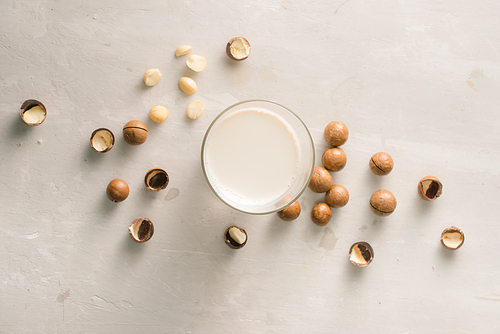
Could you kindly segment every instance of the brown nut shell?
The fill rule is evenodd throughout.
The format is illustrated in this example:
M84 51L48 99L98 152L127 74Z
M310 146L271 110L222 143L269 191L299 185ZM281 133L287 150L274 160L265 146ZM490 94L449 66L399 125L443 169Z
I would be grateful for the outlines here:
M319 203L314 206L311 212L311 218L314 223L319 226L324 226L329 223L330 219L331 221L332 213L330 208L327 204L323 203Z
M131 237L135 242L139 243L143 243L151 239L154 233L154 226L152 222L147 218L141 217L132 221L129 227L129 233Z
M324 137L327 143L332 146L341 146L347 141L349 133L348 128L341 122L336 121L329 123L326 127L324 131Z
M299 203L297 202L299 201L295 201L294 203L282 210L277 212L278 217L283 220L286 221L292 221L298 218L301 212L301 208Z
M366 242L361 241L355 243L350 247L349 252L349 258L350 262L359 267L364 267L370 264L374 257L374 253L373 249L370 244Z
M370 206L372 210L376 215L381 216L388 216L393 213L396 208L397 203L395 198L393 194L387 190L381 189L373 193L370 199Z
M239 249L245 246L247 242L248 238L248 236L245 230L234 225L228 227L225 232L224 235L224 240L225 242L228 246L229 247L233 249ZM231 237L230 232L231 228L235 228L241 231L245 236L245 241L241 244Z
M345 152L341 149L336 147L326 149L322 157L322 163L325 168L333 172L337 172L342 170L345 166L347 161Z
M47 111L44 105L40 101L33 99L29 99L24 101L20 109L20 116L24 123L30 126L37 126L41 124L45 121L47 115ZM42 110L42 115L38 115L40 117L36 117L37 115L31 115L30 110L35 111L34 107L38 111Z
M133 120L124 125L123 132L123 136L126 142L131 145L138 145L142 144L147 140L148 134L148 130L145 124L138 120Z
M323 193L329 190L332 185L333 179L329 171L322 167L314 167L313 174L309 183L308 187L314 192L319 193Z
M226 53L229 58L236 61L242 61L248 58L250 54L251 48L250 43L245 38L241 37L235 37L228 42L226 46Z
M426 176L419 181L417 189L419 194L421 198L427 201L433 201L437 199L442 193L443 186L439 179L433 176Z
M326 200L327 204L331 206L333 208L339 208L343 207L348 203L349 199L349 194L347 190L344 186L336 184L335 184L327 191L326 196Z
M147 188L153 192L157 192L164 189L168 186L169 181L169 177L167 172L164 170L160 168L155 168L151 169L146 173L144 181Z
M442 232L440 241L443 246L444 247L449 250L456 250L460 248L463 244L465 240L465 237L463 231L458 228L454 226L452 226L447 228Z
M114 202L121 202L125 200L128 196L129 194L129 188L128 184L124 181L120 179L114 179L108 184L107 188L106 193L109 199Z
M392 170L394 166L394 163L392 158L388 153L382 152L378 152L372 156L369 162L369 166L372 172L377 175L381 176L389 174Z
M90 144L91 146L96 152L103 153L110 151L113 147L115 142L115 138L113 133L109 129L105 128L99 128L95 130L91 133Z

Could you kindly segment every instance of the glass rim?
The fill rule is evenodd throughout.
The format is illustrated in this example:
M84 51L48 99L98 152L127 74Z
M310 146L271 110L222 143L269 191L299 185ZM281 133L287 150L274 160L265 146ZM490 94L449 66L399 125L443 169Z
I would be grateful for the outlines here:
M313 139L308 128L302 120L291 110L281 104L271 100L255 99L246 100L235 103L229 106L217 115L206 130L202 143L201 152L201 162L203 174L206 182L211 190L216 196L220 200L226 205L239 212L255 215L264 215L274 213L284 209L296 201L304 192L307 188L314 170L315 160L315 148ZM249 212L234 206L229 203L219 195L216 189L212 185L208 176L208 173L205 167L205 152L207 139L212 129L219 119L223 116L230 110L240 105L254 102L262 102L276 105L286 110L301 123L310 140L312 148L312 167L307 180L309 181L304 184L296 196L291 200L277 208L269 211L261 212Z

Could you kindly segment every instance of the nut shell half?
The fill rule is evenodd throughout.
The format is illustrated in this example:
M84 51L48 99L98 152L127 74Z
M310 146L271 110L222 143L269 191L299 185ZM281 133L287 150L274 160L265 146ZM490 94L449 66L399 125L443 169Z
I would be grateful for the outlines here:
M374 253L373 249L370 244L366 242L361 241L355 243L350 247L349 252L349 258L350 262L359 267L364 267L370 264L374 257Z
M153 168L155 169L150 169L146 174L144 179L146 187L150 190L154 192L157 192L164 189L168 186L169 181L169 177L167 172L164 170L160 168Z
M224 234L224 240L225 242L228 246L229 247L233 249L239 249L245 246L247 242L248 238L246 231L243 229L233 225L227 228ZM231 237L230 230L234 228L238 230L244 234L245 236L245 240L241 244Z
M134 220L132 222L129 226L129 233L131 237L134 241L139 243L143 243L151 239L154 233L154 226L152 222L147 218L142 217Z
M298 218L301 212L301 208L299 203L297 202L299 201L295 201L294 203L282 210L277 212L278 217L283 220L286 221L292 221Z
M131 145L138 145L143 144L147 140L148 134L148 130L145 124L138 120L132 120L125 124L123 131L123 136L126 142Z
M456 250L460 248L463 244L465 240L465 237L463 231L458 228L454 226L452 226L447 228L442 232L440 241L443 246L444 247L449 250Z
M376 215L381 216L388 216L393 213L396 208L397 202L393 194L387 190L381 189L373 193L370 199L370 206L372 210Z
M33 99L29 99L24 101L20 109L20 116L24 123L30 126L37 126L43 123L46 118L47 112L45 106L40 101Z
M433 201L440 197L442 193L443 186L439 179L433 176L426 176L419 181L417 189L419 194L421 198L427 201Z
M392 170L394 166L394 163L392 158L388 153L382 152L378 152L372 156L369 162L369 166L372 172L377 175L381 176L389 174Z
M250 43L245 38L241 37L235 37L228 42L226 46L226 53L229 58L236 61L242 61L248 58L250 54L251 48Z
M104 153L110 151L113 147L115 142L115 138L113 133L109 129L105 128L99 128L95 130L91 133L90 143L91 147L96 151L100 153Z

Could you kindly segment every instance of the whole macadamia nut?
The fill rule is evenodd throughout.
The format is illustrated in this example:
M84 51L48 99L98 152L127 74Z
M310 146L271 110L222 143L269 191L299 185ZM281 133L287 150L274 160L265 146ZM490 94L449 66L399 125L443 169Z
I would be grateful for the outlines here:
M348 203L349 199L349 194L347 190L344 186L336 184L331 186L330 190L327 191L326 196L326 200L327 204L331 206L333 208L339 208L343 207Z
M388 153L382 152L378 152L372 156L369 162L369 166L372 172L377 175L381 176L389 174L392 170L394 166L394 163L392 158Z
M277 212L278 217L283 220L286 221L292 221L298 218L300 214L301 210L300 204L296 200L293 204L280 211Z
M393 194L387 190L380 189L373 193L370 199L370 206L372 210L376 215L381 216L387 216L391 214L395 210L397 202Z
M109 199L114 202L121 202L125 200L128 196L129 194L129 188L128 184L124 181L120 179L114 179L108 184L107 188L106 193Z
M315 167L313 173L313 174L308 186L314 192L318 193L322 193L328 191L332 185L333 179L329 171L322 167Z
M147 139L148 134L148 130L145 124L138 120L132 120L125 125L123 129L123 136L126 142L131 145L139 145L144 143Z
M349 132L347 126L341 122L336 121L329 123L326 127L324 131L324 137L327 143L332 146L341 146L347 141Z
M322 163L325 168L333 172L337 172L342 170L346 164L346 154L342 149L335 147L326 150L322 157Z
M324 226L329 223L330 219L331 219L332 213L330 208L327 204L323 203L319 203L314 206L311 212L311 218L314 223L319 226Z

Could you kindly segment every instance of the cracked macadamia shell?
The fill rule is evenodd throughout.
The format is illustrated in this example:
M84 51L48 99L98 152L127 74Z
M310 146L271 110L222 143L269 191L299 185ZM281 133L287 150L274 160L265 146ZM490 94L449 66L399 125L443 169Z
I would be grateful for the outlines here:
M323 203L319 203L314 206L311 212L311 218L314 223L319 226L324 226L329 223L330 219L331 219L332 213L330 208L327 204Z
M458 228L454 226L452 226L447 228L442 232L441 237L441 243L446 249L451 250L456 250L460 248L463 244L465 240L465 237L463 231Z
M322 167L314 167L313 174L309 183L308 187L314 192L319 193L323 193L329 190L333 183L333 179L329 171Z
M349 258L350 262L359 267L364 267L371 263L374 257L374 253L373 249L369 243L360 241L362 242L357 242L352 245L349 250Z
M322 163L325 168L333 172L338 172L342 170L345 166L347 161L345 152L342 149L335 147L326 150L322 157Z
M100 153L104 153L109 151L113 148L115 140L114 134L108 129L104 128L99 128L94 131L91 135L90 142L92 148L96 151Z
M245 246L247 242L248 239L246 231L243 229L233 225L227 228L224 234L224 240L225 242L228 246L229 247L233 249L239 249Z
M126 142L131 145L138 145L142 144L147 140L148 134L148 130L145 124L138 120L132 120L125 125L123 129L123 136Z
M20 116L24 123L30 126L37 126L43 123L46 118L47 112L45 106L40 101L33 99L27 99L22 105L20 109Z
M426 176L419 181L418 186L418 192L421 198L427 201L433 201L440 197L442 193L443 186L439 179L433 176Z
M150 190L154 192L157 192L166 188L169 182L169 177L166 171L160 168L155 168L148 171L145 176L145 180L146 187Z
M324 137L327 143L332 146L341 146L347 141L349 133L348 128L341 122L336 121L329 123L326 127L324 131Z
M154 226L152 222L146 218L142 217L134 220L129 226L129 234L134 241L140 243L146 242L146 241L150 240L154 233Z
M388 216L393 213L396 207L397 203L395 198L393 194L387 190L381 189L373 193L370 199L370 206L372 210L376 215L381 216Z
M327 191L326 196L326 200L327 204L331 206L333 208L339 208L343 207L348 203L349 199L349 194L347 190L344 186L336 184L331 186L330 190Z
M377 175L381 176L389 174L392 170L394 166L394 163L392 158L388 153L382 152L378 152L372 156L369 162L369 166L372 172Z
M226 53L229 58L236 61L241 61L246 59L249 57L251 49L250 43L245 38L241 37L235 37L228 42L226 46Z
M283 220L286 221L292 221L298 218L301 212L301 208L299 203L297 202L299 201L295 201L293 204L280 211L277 212L278 217Z
M121 202L125 200L128 196L129 194L129 188L128 184L124 181L120 179L114 179L108 184L107 188L106 193L109 199L114 202Z

